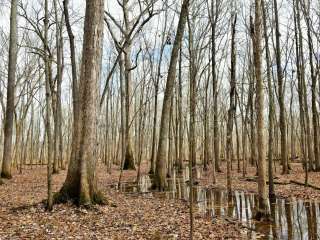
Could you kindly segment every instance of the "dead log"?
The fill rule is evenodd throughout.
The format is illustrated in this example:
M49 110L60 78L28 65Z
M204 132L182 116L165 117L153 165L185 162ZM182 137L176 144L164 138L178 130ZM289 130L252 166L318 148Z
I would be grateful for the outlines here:
M289 182L291 183L302 186L307 187L308 187L312 188L316 190L320 190L320 187L318 187L308 183L307 185L304 183L298 181L292 180Z

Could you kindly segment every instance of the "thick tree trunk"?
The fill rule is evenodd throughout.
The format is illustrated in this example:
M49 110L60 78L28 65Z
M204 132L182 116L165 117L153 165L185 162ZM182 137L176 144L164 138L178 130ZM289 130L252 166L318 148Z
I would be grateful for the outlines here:
M96 145L97 141L96 137L97 135L96 131L97 119L98 99L97 95L101 70L102 52L103 28L104 4L104 0L88 0L86 3L86 8L84 30L84 36L81 71L79 89L80 102L79 109L79 131L77 144L73 145L75 156L70 160L67 178L60 192L56 197L56 201L65 201L70 199L81 205L89 205L95 203L101 203L102 200L97 188L97 181L95 173L97 157Z
M186 23L189 5L189 0L184 0L182 5L181 10L178 26L175 39L171 56L170 63L168 71L167 81L164 94L162 113L161 117L159 137L159 143L156 161L156 168L154 185L153 187L163 191L167 187L166 176L166 153L168 133L168 127L170 106L171 98L173 91L175 81L177 60L178 60L179 46L182 40Z
M14 107L15 84L16 73L17 57L17 13L17 0L12 0L11 3L10 28L9 54L8 73L7 96L7 100L4 129L4 143L3 154L2 169L0 168L1 177L6 178L12 178L11 172L12 156L12 145L13 123L14 111L15 105Z

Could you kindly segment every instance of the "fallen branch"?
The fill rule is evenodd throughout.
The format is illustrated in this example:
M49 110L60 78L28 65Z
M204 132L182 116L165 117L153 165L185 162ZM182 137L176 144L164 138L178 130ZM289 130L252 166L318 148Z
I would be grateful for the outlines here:
M257 182L257 178L253 178L247 177L248 178L240 179L241 180L251 182ZM289 182L284 181L286 182L277 181L272 182L277 185L288 185L291 183ZM267 184L269 184L269 181L267 181ZM274 179L279 179L275 177Z
M291 179L290 183L296 184L301 186L308 187L312 188L316 190L320 190L320 187L318 187L308 183L307 185L304 183L298 181L292 180Z

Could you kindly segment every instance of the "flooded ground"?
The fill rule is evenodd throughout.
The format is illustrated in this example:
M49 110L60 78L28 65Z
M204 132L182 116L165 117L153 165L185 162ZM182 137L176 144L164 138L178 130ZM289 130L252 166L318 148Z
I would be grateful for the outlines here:
M225 190L210 188L206 188L199 186L193 186L193 193L196 210L203 217L212 219L213 224L217 216L238 225L246 230L247 239L282 239L295 240L320 239L320 206L318 202L314 201L303 201L295 198L287 199L276 198L274 202L269 205L272 215L272 221L266 222L255 221L253 218L258 203L258 199L256 194L239 191L234 191L230 197ZM190 188L188 184L188 172L185 172L182 177L178 177L174 176L168 179L169 190L165 192L156 192L150 191L151 183L149 176L142 176L138 184L129 182L121 184L119 191L134 194L141 194L150 195L161 198L176 199L188 201L189 193Z

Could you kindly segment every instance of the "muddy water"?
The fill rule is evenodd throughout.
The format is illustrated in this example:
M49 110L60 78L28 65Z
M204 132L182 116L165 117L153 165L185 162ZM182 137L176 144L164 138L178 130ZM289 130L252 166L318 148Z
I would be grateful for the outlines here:
M289 199L282 199L278 198L274 202L269 204L271 211L273 221L267 222L261 222L253 220L258 201L257 195L252 193L248 193L241 191L234 191L230 197L225 190L218 189L206 188L199 186L194 186L193 191L194 199L197 211L202 216L206 218L210 218L214 224L217 217L223 218L230 222L238 225L245 230L248 239L281 239L295 240L320 239L320 206L318 202L312 201L303 201L295 198ZM183 177L179 177L174 176L168 179L169 190L165 192L154 192L150 191L151 183L149 176L143 176L140 180L138 184L130 183L123 183L119 190L124 192L137 193L141 193L151 195L162 198L188 200L190 187L185 179L188 179L188 173L184 173Z

